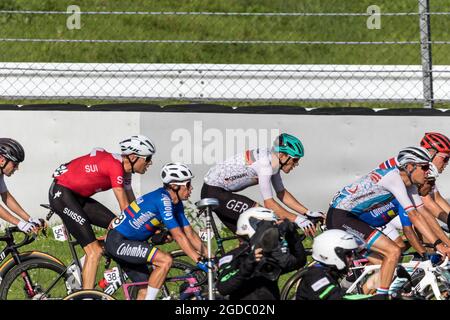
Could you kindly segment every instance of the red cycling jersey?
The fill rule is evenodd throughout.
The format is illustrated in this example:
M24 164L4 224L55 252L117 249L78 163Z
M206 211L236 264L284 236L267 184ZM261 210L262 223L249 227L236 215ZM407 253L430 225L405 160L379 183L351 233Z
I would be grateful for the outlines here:
M61 165L54 173L53 176L57 181L58 184L67 188L84 197L89 197L96 193L118 187L123 188L125 183L131 183L131 181L125 181L124 177L125 173L122 164L122 159L120 155L112 154L100 148L92 149L90 154L77 158L66 164Z

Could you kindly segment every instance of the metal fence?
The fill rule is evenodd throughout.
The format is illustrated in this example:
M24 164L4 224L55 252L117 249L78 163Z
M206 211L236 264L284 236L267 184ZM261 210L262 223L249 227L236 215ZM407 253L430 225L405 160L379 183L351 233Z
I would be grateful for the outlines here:
M444 106L450 101L450 50L450 7L436 0L405 0L403 6L392 5L392 12L387 2L382 5L356 6L359 12L256 12L250 7L239 12L183 11L116 11L94 10L77 6L66 6L65 10L32 10L11 4L0 6L0 100L40 99L64 101L85 100L118 100L141 101L157 100L285 102L346 103L351 102L420 104L425 107Z

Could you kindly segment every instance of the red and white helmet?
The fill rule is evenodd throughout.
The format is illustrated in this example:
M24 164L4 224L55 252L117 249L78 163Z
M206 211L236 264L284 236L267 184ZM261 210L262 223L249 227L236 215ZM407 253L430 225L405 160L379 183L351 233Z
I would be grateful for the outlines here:
M434 132L428 132L430 133L425 133L425 134L420 143L422 147L423 147L427 149L433 149L437 151L437 152L450 153L450 139L446 136L442 134Z

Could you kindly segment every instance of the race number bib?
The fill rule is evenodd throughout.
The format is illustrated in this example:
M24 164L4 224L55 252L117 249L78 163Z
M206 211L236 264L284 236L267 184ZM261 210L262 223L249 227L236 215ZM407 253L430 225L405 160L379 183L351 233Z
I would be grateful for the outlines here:
M105 279L108 283L112 283L121 282L120 278L120 274L118 269L119 268L115 267L114 268L107 270L104 271L104 277Z
M58 225L53 227L52 228L52 229L55 240L60 241L65 241L68 239L66 231L64 225Z
M199 232L199 236L203 242L209 241L208 240L208 235L206 229L201 229ZM210 239L212 239L214 235L213 236L213 232L211 232L210 235Z
M124 221L126 217L124 213L121 213L117 218L113 219L113 221L111 225L112 228L114 228L118 226Z

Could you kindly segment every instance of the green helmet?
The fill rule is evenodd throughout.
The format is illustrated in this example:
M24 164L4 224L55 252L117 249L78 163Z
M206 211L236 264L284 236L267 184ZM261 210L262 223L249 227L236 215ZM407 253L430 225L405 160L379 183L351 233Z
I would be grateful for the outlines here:
M290 135L291 134L282 133L275 139L273 147L273 152L281 152L286 154L293 158L300 158L304 156L304 148L300 140L294 136Z

